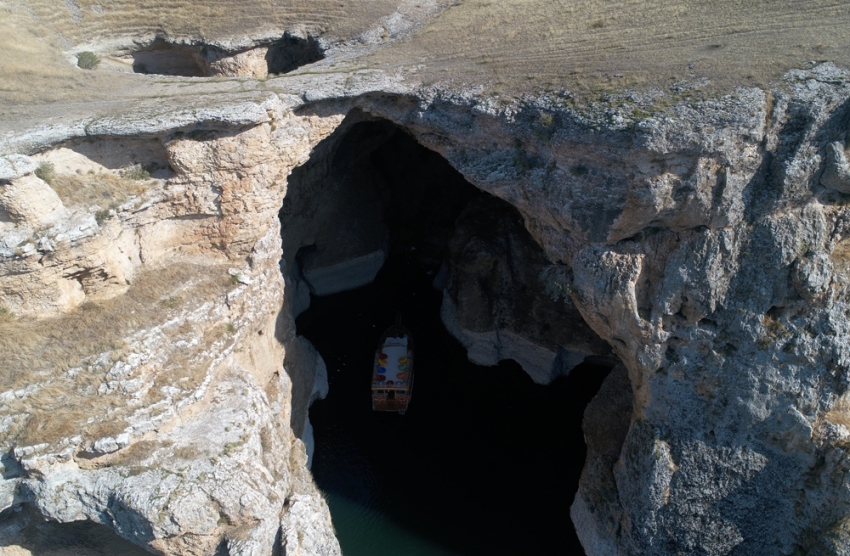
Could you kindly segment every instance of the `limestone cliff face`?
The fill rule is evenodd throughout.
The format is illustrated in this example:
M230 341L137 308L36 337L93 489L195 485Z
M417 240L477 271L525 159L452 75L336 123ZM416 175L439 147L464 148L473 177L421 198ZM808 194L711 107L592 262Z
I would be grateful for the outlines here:
M119 139L99 135L82 144L69 131L62 151L11 153L3 159L0 193L0 299L8 338L18 343L2 352L17 372L3 388L3 508L29 503L54 520L98 520L130 540L167 554L209 554L224 543L231 554L269 554L276 543L289 553L338 553L326 509L309 478L304 435L306 407L321 391L321 360L293 335L297 286L285 287L278 265L317 233L298 224L281 238L277 216L286 192L287 177L353 108L394 122L443 155L476 186L511 203L542 251L491 225L491 237L478 233L469 212L451 243L447 325L463 340L482 333L490 359L522 353L544 354L523 362L541 383L554 377L552 362L561 351L601 355L611 348L621 362L586 413L588 460L572 513L588 554L835 554L850 546L850 491L847 476L850 254L846 151L850 76L827 64L793 74L772 92L752 89L704 102L683 101L648 117L636 117L627 97L577 111L562 97L546 97L500 106L486 97L421 88L366 74L343 86L309 77L289 83L301 96L280 92L248 104L237 118L226 101L193 119L186 112L144 127L118 119L99 128L152 144L142 158L105 156L122 150ZM153 180L113 205L62 199L62 185L99 176L127 193L136 163L150 169ZM79 339L83 352L62 362L38 347L53 330L118 332L116 338ZM516 308L535 303L530 320L569 323L582 316L584 340L525 325ZM556 303L537 292L517 293L533 283L569 297ZM351 259L375 250L367 240L352 243Z
M311 396L318 363L296 386L281 364L291 349L309 362L311 349L296 342L290 314L284 311L278 210L286 189L286 176L341 121L341 116L299 116L278 112L268 122L244 130L174 133L155 139L172 176L162 179L139 178L147 189L116 208L65 206L42 179L30 174L4 185L4 204L10 216L3 238L7 246L22 234L32 241L3 257L3 305L7 312L44 317L24 336L8 330L6 341L51 342L43 327L83 335L93 327L109 350L64 354L68 360L35 362L13 353L18 346L4 345L5 364L17 371L3 394L4 451L3 508L31 501L46 518L63 522L87 519L109 525L121 536L164 554L213 554L223 543L231 554L270 554L276 542L290 553L339 554L328 514L306 469L307 451L301 439L307 401ZM93 143L69 144L64 150L45 153L41 162L53 159L49 181L60 185L63 179L110 180L108 164L123 154L121 141L97 137ZM73 161L97 168L97 174L73 172ZM144 304L131 308L116 300L142 295ZM83 323L77 317L82 310L91 316Z
M429 110L404 113L373 104L372 109L410 125L422 142L445 154L474 184L514 204L551 260L568 268L570 298L592 329L610 344L628 371L632 392L630 423L616 462L600 471L598 461L590 461L572 512L584 545L590 554L749 553L832 553L846 549L850 494L845 483L847 427L842 423L848 376L847 279L847 201L840 184L847 167L842 156L848 123L846 74L827 65L792 75L789 84L769 94L754 89L710 102L686 104L642 121L630 121L616 110L583 118L565 116L551 100L489 117L481 104L466 112L448 102L434 102ZM588 435L618 434L588 427Z

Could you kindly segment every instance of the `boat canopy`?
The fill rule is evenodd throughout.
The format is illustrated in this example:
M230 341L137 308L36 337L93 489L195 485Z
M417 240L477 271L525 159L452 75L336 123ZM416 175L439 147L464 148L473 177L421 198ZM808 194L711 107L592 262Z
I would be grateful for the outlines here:
M397 337L387 337L381 348L373 377L373 388L400 389L406 389L408 385L410 363L408 359L408 335Z

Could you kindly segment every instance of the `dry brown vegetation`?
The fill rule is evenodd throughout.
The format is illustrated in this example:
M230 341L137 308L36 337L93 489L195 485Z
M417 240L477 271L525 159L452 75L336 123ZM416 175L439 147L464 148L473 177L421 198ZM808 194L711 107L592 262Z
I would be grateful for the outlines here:
M833 423L842 425L850 429L850 398L846 396L843 396L826 415L826 419Z
M31 103L67 101L72 103L106 101L99 109L110 109L115 100L157 94L150 81L140 76L117 74L99 70L85 71L75 67L76 58L66 59L62 52L71 46L111 41L118 37L152 37L190 38L214 41L219 39L275 37L287 29L302 29L312 34L346 41L361 34L385 16L392 14L398 3L394 0L350 0L343 2L332 0L212 0L201 5L193 0L162 1L158 0L78 0L71 2L56 0L14 0L0 4L0 104L19 108L21 114L28 115ZM80 106L66 106L56 115L66 115Z
M58 174L48 181L67 207L77 205L86 207L97 204L103 208L117 208L131 196L143 194L150 186L150 180L142 179L131 179L115 176L109 173L94 173L90 174Z
M0 412L9 414L26 413L30 417L10 436L20 443L47 442L72 434L81 433L95 437L113 435L124 428L123 420L114 415L104 422L103 416L126 405L126 399L119 396L95 395L112 364L126 356L129 350L126 339L136 332L163 323L171 309L160 304L163 300L179 298L172 294L180 288L184 299L215 299L225 294L231 286L225 267L178 264L165 269L152 270L140 275L125 294L106 301L87 303L68 315L42 320L17 318L0 324L0 391L16 390L31 385L40 385L36 392L5 404ZM183 350L171 357L157 377L158 385L175 384L182 388L196 387L206 369L191 365L193 355L210 344L203 341L196 350ZM101 353L110 353L107 361L95 365L95 358ZM211 332L202 334L221 338L219 327L214 326ZM89 418L95 418L95 422L87 426ZM175 329L175 336L184 334Z
M743 85L764 85L791 69L810 61L829 60L847 66L850 62L850 3L825 1L791 2L724 0L617 0L580 2L571 0L464 0L445 11L410 40L395 44L372 55L372 63L387 67L422 64L426 67L420 74L429 82L484 83L497 92L537 92L564 88L579 93L620 90L624 88L666 87L680 80L703 76L710 78L713 90L734 88Z
M808 2L664 0L454 0L448 8L412 36L349 62L319 64L309 71L348 72L354 67L413 68L426 83L486 86L486 92L508 94L566 89L580 95L596 95L628 89L665 88L682 80L709 77L709 93L745 85L766 85L789 69L801 67L809 61L831 60L842 66L850 66L850 3L813 0ZM70 44L91 45L117 37L158 35L179 38L208 40L265 36L273 29L301 27L331 40L347 40L362 33L397 8L397 0L300 1L214 0L199 10L196 2L185 0L176 2L119 0L105 4L97 0L63 3L58 0L15 0L0 6L0 104L7 112L7 121L43 121L44 117L118 113L131 101L158 98L174 104L191 90L200 95L229 90L223 81L188 82L178 78L155 78L97 70L81 71L61 53ZM61 102L35 110L34 103Z
M272 31L300 26L314 34L322 33L337 38L352 38L365 31L382 17L392 14L399 3L395 0L238 0L209 0L201 4L193 0L180 0L165 2L161 0L112 0L108 3L101 0L75 0L76 10L57 0L26 0L27 11L30 15L32 23L60 33L76 42L107 34L114 36L159 33L164 36L177 37L191 33L200 35L212 40L237 36L264 36Z

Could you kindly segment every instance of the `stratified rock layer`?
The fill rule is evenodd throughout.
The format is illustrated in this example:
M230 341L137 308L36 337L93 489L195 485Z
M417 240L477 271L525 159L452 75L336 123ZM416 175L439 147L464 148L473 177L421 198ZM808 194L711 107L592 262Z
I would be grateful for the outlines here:
M319 364L314 362L307 392L300 390L307 377L299 375L297 388L281 366L289 346L296 348L290 314L283 309L283 280L278 268L281 252L277 215L285 190L285 177L343 117L299 117L278 111L268 123L230 133L173 134L162 137L173 178L150 181L144 195L90 222L84 232L68 240L67 222L29 232L41 234L37 250L21 251L4 260L19 269L19 283L27 283L27 296L5 279L4 306L18 313L35 313L59 323L75 318L74 304L101 301L104 318L136 321L130 337L110 337L116 330L103 328L104 341L116 347L105 353L68 354L71 371L55 375L55 361L39 366L10 352L22 387L4 392L4 444L15 454L4 474L3 492L20 493L3 497L4 508L29 501L47 518L61 522L89 520L105 524L127 539L165 554L213 554L224 543L230 554L270 554L276 542L294 554L320 543L324 554L339 553L327 512L306 470L306 450L301 439L307 404L324 390L312 391ZM123 312L108 299L131 294L151 283L150 275L177 267L192 269L180 282L159 284L160 296L151 300L161 313L149 320L138 310ZM56 275L77 279L78 295L55 304ZM112 257L125 261L122 288L103 289L114 277ZM32 225L13 208L16 230ZM109 402L104 415L99 404L89 403L93 395ZM301 427L291 427L293 407L298 409ZM226 287L210 288L208 274ZM101 326L95 315L85 326ZM83 375L103 376L92 384ZM111 423L108 435L97 424ZM67 168L55 167L60 179ZM300 535L280 533L298 528ZM38 257L36 266L21 266Z

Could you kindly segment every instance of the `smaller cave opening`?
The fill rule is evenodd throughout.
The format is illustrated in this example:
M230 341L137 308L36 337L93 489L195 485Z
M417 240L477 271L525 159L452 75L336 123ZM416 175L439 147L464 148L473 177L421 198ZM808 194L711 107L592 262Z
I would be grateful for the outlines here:
M314 63L324 59L324 51L318 40L312 37L303 38L291 36L286 36L282 39L269 45L265 58L268 65L268 74L286 74L306 65Z
M44 519L38 511L28 504L0 511L0 554L22 554L61 556L81 555L90 556L148 556L150 552L119 536L107 526L90 521L80 521L65 523L60 523Z
M172 43L159 38L146 47L133 52L129 55L128 60L134 73L171 76L194 77L228 76L259 77L288 73L306 65L322 60L324 56L324 51L319 41L313 37L303 38L286 34L277 41L247 49L230 51L211 45L192 45Z
M193 77L202 77L206 75L200 63L201 53L201 47L190 45L184 45L171 43L158 39L146 48L135 51L130 55L132 59L132 69L134 73L157 75Z
M583 554L569 514L586 456L582 425L583 412L614 365L609 350L565 300L551 300L538 277L549 262L523 226L521 214L511 205L474 187L439 154L420 145L407 131L389 122L354 113L334 134L316 147L309 161L292 172L280 214L284 259L280 262L298 335L312 343L327 365L329 394L308 410L315 440L313 475L326 496L344 554ZM508 320L544 343L554 344L566 326L595 356L567 350L552 358L565 363L563 373L535 375L527 369L542 359L558 367L539 353L525 357L515 349L492 364L475 364L472 350L445 327L445 296L454 297L467 316L457 320L472 335ZM394 322L398 310L416 343L416 374L411 405L405 416L371 411L370 383L374 350L383 330ZM304 417L293 408L293 429L298 430Z

